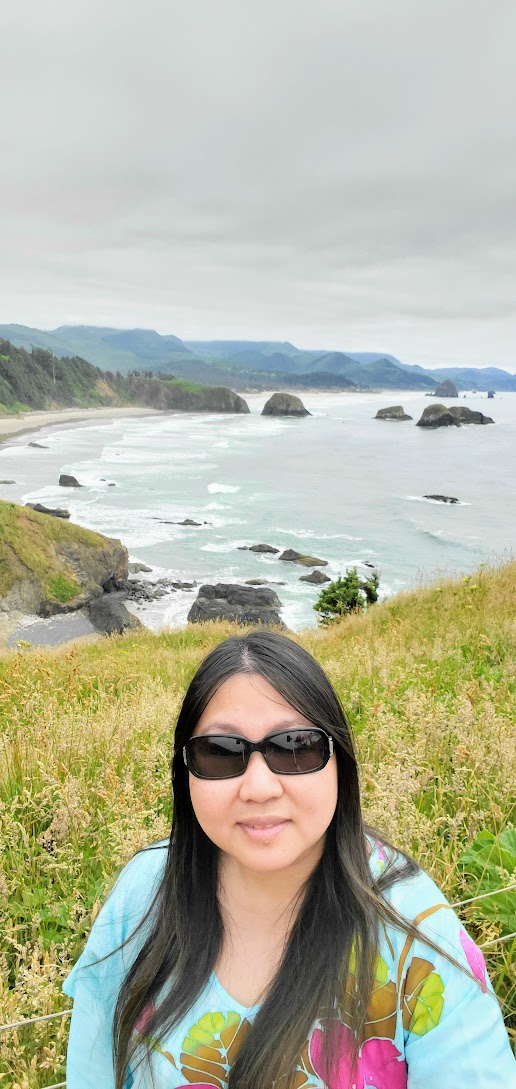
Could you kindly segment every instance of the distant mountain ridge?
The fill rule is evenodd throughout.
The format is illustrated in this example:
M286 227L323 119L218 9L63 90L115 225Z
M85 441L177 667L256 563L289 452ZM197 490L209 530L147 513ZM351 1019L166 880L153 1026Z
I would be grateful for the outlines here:
M348 352L299 349L290 342L229 340L185 341L174 335L162 335L150 329L120 329L109 327L64 325L49 331L13 324L0 326L0 336L29 351L33 346L50 350L57 357L82 357L101 369L125 375L133 371L145 371L209 385L226 385L239 390L278 388L363 389L407 389L433 391L443 378L450 378L460 391L467 389L506 391L516 391L516 376L497 367L471 368L452 367L431 369L402 362L392 355L368 352Z

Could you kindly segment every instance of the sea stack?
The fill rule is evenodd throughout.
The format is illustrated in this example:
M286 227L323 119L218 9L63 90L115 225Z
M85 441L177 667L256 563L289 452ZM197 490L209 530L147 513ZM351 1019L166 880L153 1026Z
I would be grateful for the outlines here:
M276 416L305 417L311 414L304 406L300 398L294 394L286 393L274 393L265 404L261 414L265 416Z

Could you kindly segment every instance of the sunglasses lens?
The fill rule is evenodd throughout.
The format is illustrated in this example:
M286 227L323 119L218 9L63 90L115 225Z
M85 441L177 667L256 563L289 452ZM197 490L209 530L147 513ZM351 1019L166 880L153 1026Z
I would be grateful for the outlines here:
M271 770L279 774L302 774L318 770L324 766L327 761L329 754L328 742L326 736L320 731L307 729L280 733L267 738L267 761Z
M189 769L196 775L200 777L216 779L237 776L243 773L246 763L245 746L243 740L237 737L226 736L199 736L191 739L186 746Z

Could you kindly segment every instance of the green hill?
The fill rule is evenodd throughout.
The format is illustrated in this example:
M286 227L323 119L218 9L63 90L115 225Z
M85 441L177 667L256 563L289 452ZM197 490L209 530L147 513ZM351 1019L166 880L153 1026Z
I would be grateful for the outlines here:
M124 375L104 371L79 357L56 357L49 349L36 347L29 351L12 345L9 341L0 340L0 416L28 410L73 407L89 408L103 406L143 405L162 410L232 412L249 413L247 402L220 383L204 385L167 375L155 376L147 372L134 372Z

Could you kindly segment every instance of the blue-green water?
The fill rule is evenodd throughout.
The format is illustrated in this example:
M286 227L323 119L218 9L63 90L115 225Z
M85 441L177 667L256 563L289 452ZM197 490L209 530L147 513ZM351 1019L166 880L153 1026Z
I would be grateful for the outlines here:
M267 394L248 395L251 416L185 414L138 417L46 428L35 435L22 435L0 450L0 477L16 479L16 486L0 485L0 498L68 506L76 523L122 540L133 558L149 564L156 574L200 582L233 581L262 578L286 582L277 588L286 624L293 629L317 622L312 607L319 589L298 580L307 571L272 557L237 550L239 545L265 542L282 549L291 548L328 560L325 572L333 577L350 566L370 562L378 566L383 595L414 586L437 575L472 571L479 563L507 557L516 540L514 453L516 449L516 394L500 394L492 401L478 394L459 401L493 416L497 426L473 426L426 431L414 425L429 400L421 394L305 394L302 399L313 415L299 421L260 416ZM194 595L178 592L142 609L141 619L153 628L184 623ZM379 407L401 402L414 422L386 422L373 419ZM73 473L85 487L75 491L61 489L57 483L61 471ZM461 505L446 505L422 499L426 492L458 496ZM197 528L169 524L188 517L204 524ZM48 445L47 451L28 448L31 439Z

